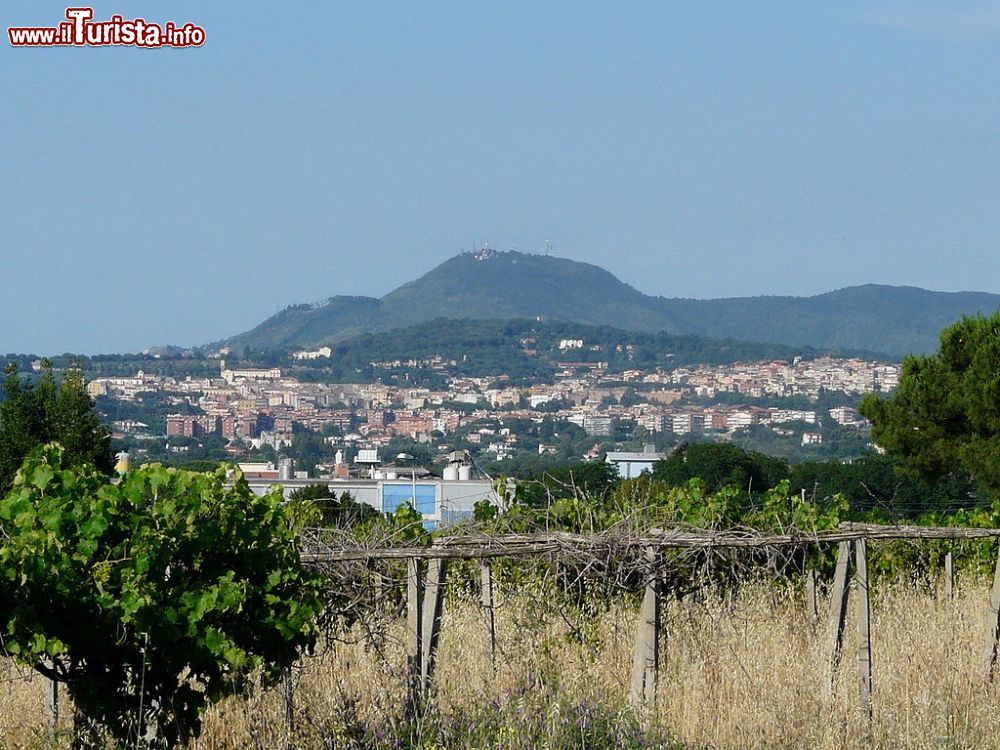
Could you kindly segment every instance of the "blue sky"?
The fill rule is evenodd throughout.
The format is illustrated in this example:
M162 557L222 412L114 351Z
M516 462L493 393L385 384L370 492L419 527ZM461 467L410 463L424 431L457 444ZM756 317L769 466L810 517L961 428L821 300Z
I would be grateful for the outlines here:
M208 39L201 49L11 49L5 27L57 24L67 6L42 0L5 0L0 16L0 175L3 264L0 268L0 352L132 351L163 343L200 344L244 330L288 304L343 294L381 295L473 244L541 253L550 239L556 254L601 265L645 293L691 297L815 293L866 282L1000 292L1000 85L1000 2L845 2L425 3L101 2L94 5L97 20L115 15L202 25Z

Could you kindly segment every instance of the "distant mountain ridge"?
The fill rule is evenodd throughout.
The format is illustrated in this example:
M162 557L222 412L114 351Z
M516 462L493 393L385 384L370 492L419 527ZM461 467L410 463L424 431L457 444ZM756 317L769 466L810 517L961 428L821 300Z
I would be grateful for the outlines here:
M910 352L927 352L936 348L940 330L966 314L991 313L1000 307L1000 295L977 292L937 292L911 287L868 285L847 288L810 297L770 296L701 300L652 296L640 292L598 266L562 258L513 252L488 251L456 255L414 281L404 284L383 297L337 296L317 305L294 305L272 316L253 329L211 346L258 350L313 347L343 341L359 334L386 331L440 318L469 319L540 318L650 332L658 331L816 348L878 351L897 357Z

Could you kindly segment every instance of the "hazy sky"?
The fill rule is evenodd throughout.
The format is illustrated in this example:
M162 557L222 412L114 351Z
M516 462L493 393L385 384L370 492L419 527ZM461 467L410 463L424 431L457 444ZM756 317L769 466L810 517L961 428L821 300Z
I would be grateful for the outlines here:
M0 222L0 352L129 351L163 343L200 344L244 330L288 304L340 294L381 295L476 242L541 253L550 239L556 254L601 265L646 293L691 297L814 293L867 282L1000 292L1000 3L822 2L408 2L99 2L94 15L199 23L208 34L201 49L11 49L5 28L64 21L65 2L4 0L0 14Z

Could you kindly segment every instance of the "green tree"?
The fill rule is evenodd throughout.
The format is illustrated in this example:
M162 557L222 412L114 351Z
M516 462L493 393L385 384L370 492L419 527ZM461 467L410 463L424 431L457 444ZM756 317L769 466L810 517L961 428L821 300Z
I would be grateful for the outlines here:
M351 529L358 525L372 521L380 516L380 512L369 504L356 501L349 491L342 492L339 499L326 483L314 483L297 489L290 493L289 500L293 503L308 504L315 509L315 513L308 514L315 519L315 523L327 528Z
M629 387L622 395L618 402L623 406L633 406L643 402L643 398L636 391L633 387Z
M529 507L541 507L562 498L585 498L596 503L602 503L618 481L617 472L613 466L604 462L591 462L547 468L517 485L518 499Z
M860 410L873 424L873 440L892 454L903 458L909 468L928 478L942 477L965 471L971 475L980 487L995 496L1000 492L1000 316L999 312L990 317L966 317L941 332L939 352L924 356L909 356L904 360L899 386L893 396L885 398L870 394L861 401Z
M0 405L0 494L5 494L10 488L18 468L32 449L49 442L58 442L65 448L65 460L74 465L89 463L108 474L112 471L113 463L110 447L110 433L101 423L93 407L93 403L86 391L82 374L79 369L69 369L58 383L49 362L45 362L41 376L36 383L20 379L16 364L7 365L4 385L5 399Z
M654 464L652 477L671 486L684 486L694 478L702 480L706 491L711 493L726 487L735 487L744 491L763 492L776 486L781 481L788 478L788 466L783 460L752 451L745 450L729 444L693 444Z
M399 436L395 436L384 446L378 451L383 463L396 463L398 453L405 453L414 456L414 460L400 464L400 469L409 469L411 465L427 467L433 463L433 452L429 445L417 442L409 438Z
M272 685L315 637L315 619L321 609L318 582L301 568L298 541L287 520L279 492L257 497L238 473L230 477L224 468L210 475L146 464L114 484L91 466L69 467L68 453L54 443L32 452L17 475L12 489L0 502L0 630L7 653L51 678L65 683L76 708L126 747L143 737L149 747L171 747L198 734L203 711L212 702L245 689L253 678ZM87 732L77 731L77 745L86 744Z
M927 512L949 513L962 508L974 508L977 503L974 489L966 474L957 474L934 480L927 480L901 470L901 460L892 456L871 454L848 463L833 461L800 463L791 467L790 486L793 495L805 490L807 496L821 503L828 497L839 494L848 501L850 512L856 517L874 512L879 516L870 520L887 520L914 519Z
M332 457L329 446L320 435L296 422L293 426L293 438L292 445L282 450L284 454L294 459L296 468L307 472L314 477L317 472L316 465Z

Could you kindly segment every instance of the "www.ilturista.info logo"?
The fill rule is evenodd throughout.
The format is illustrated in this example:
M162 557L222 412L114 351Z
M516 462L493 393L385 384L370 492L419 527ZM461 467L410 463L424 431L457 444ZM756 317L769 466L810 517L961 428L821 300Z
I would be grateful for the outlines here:
M17 47L86 46L131 46L149 48L172 47L196 47L204 44L206 35L204 29L192 23L180 25L168 21L162 25L139 18L127 20L120 15L113 15L109 21L95 22L93 8L67 8L65 12L66 21L50 27L8 27L8 34L11 45Z

